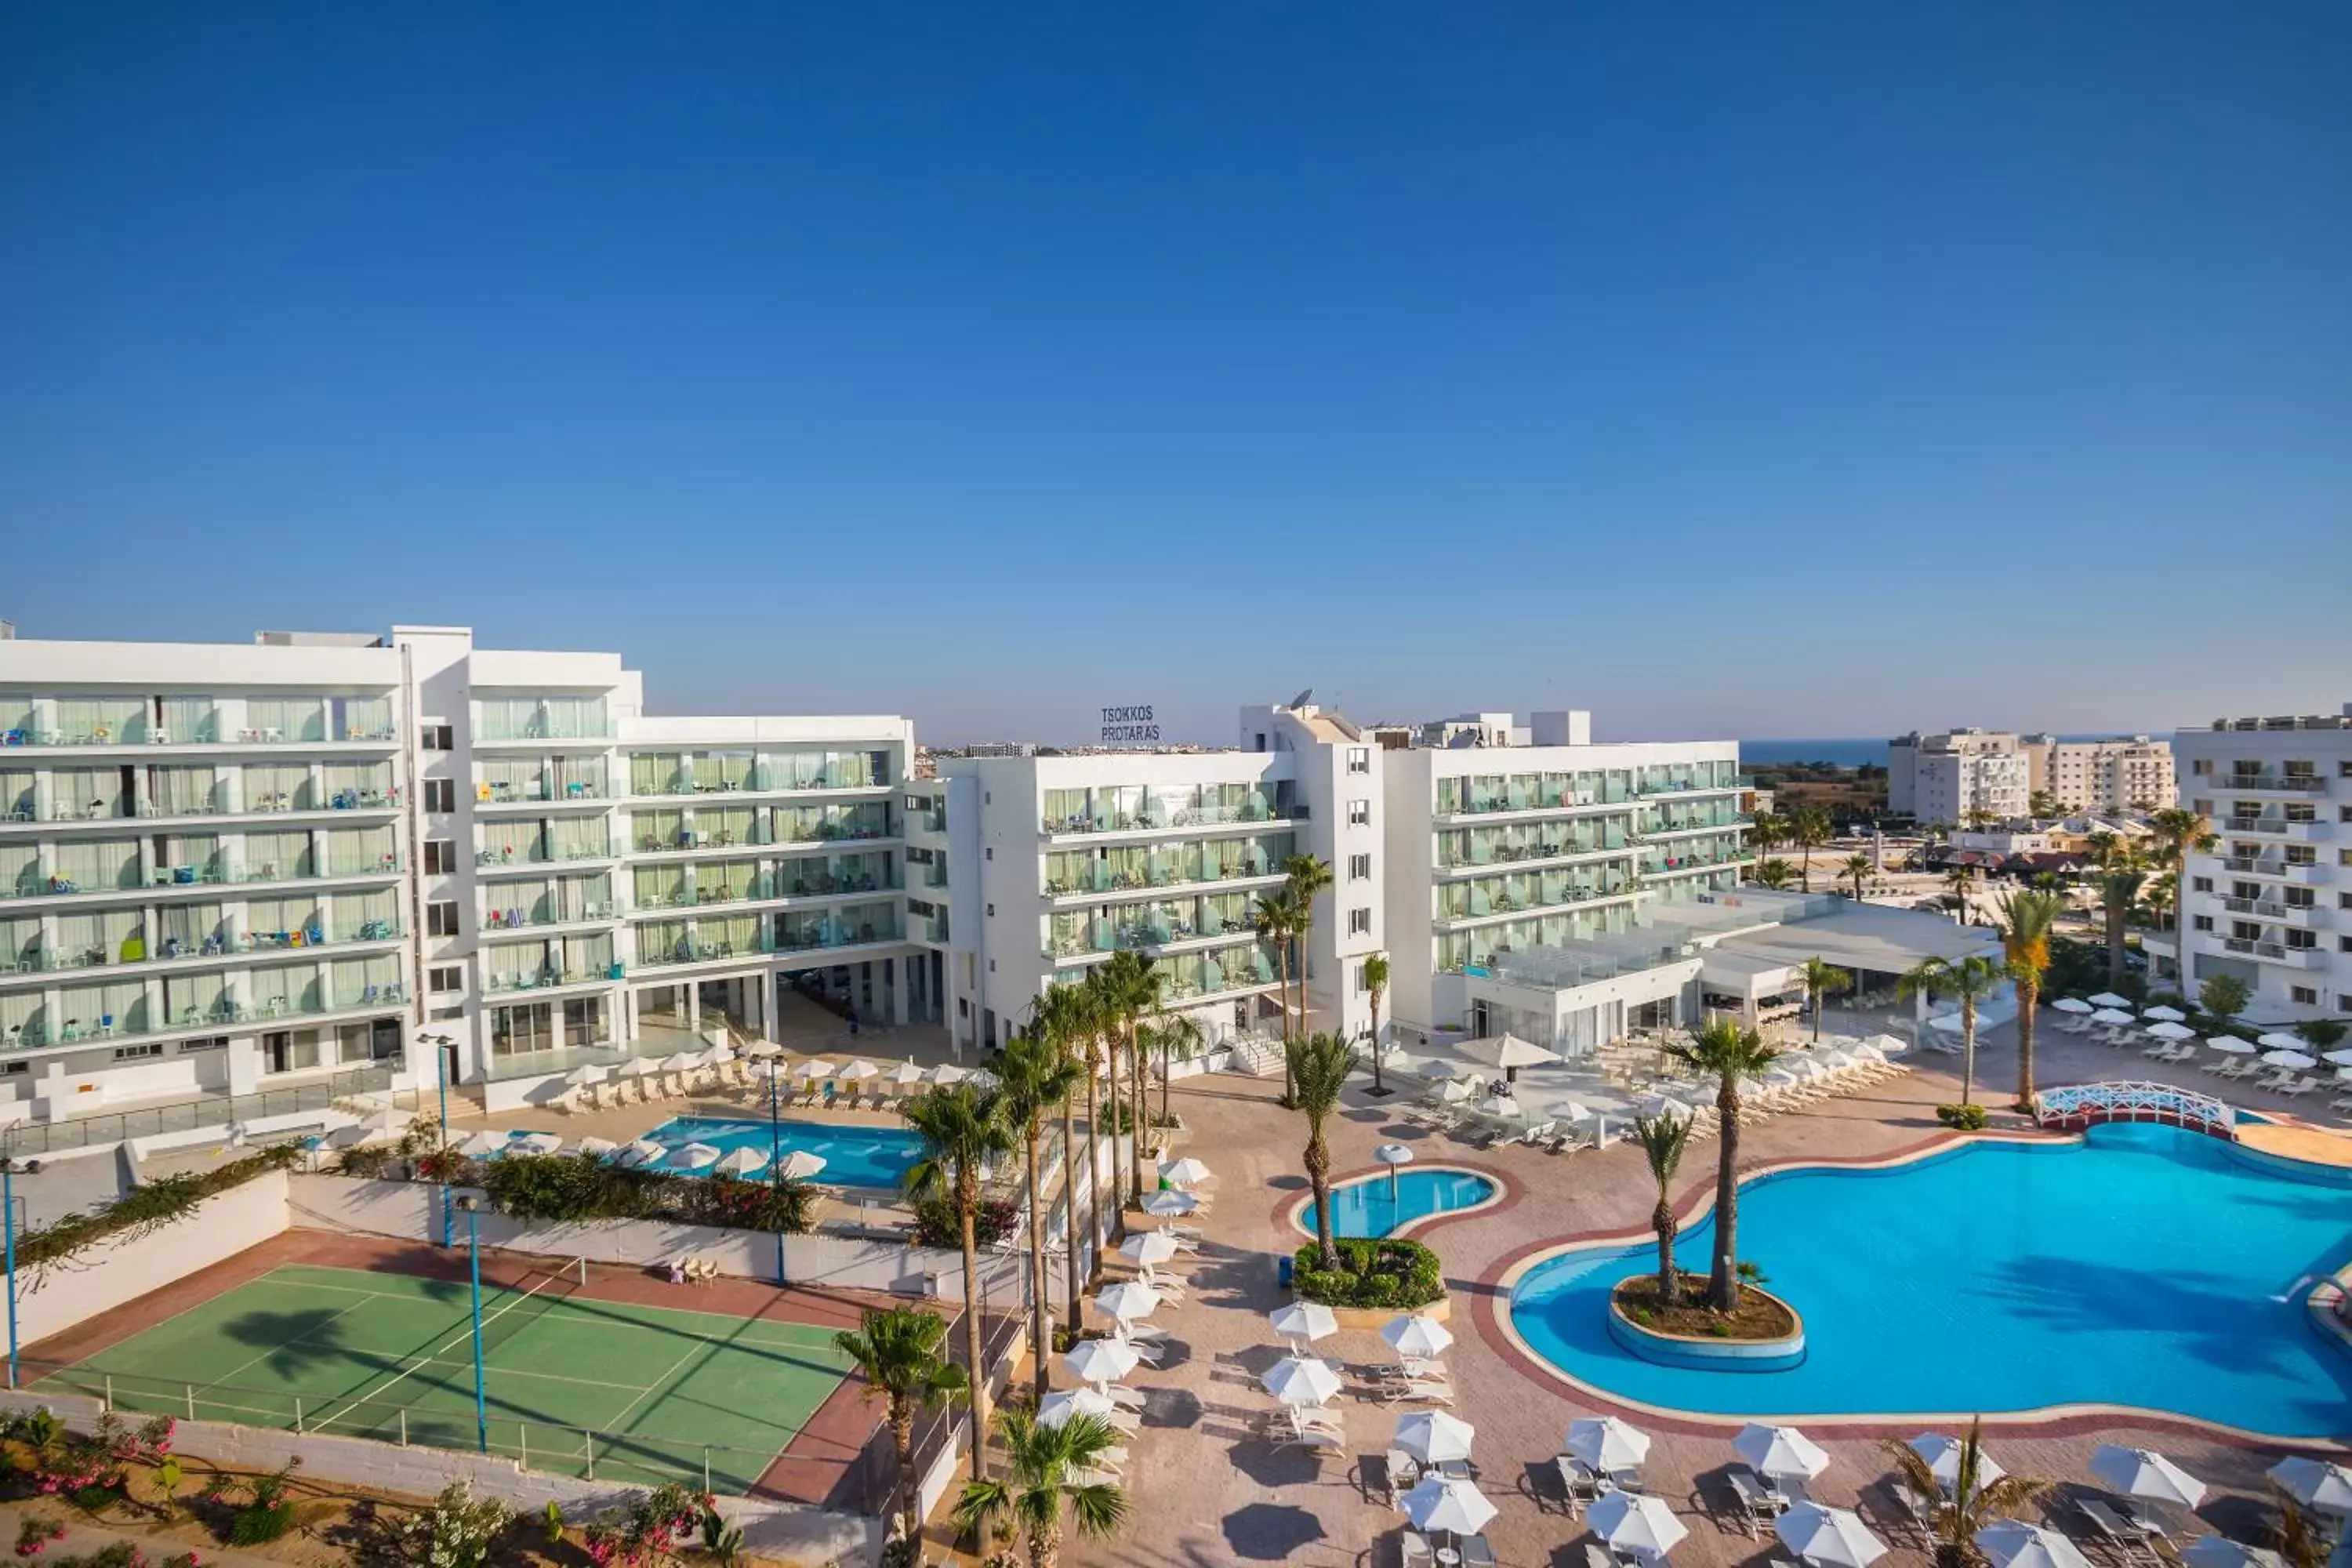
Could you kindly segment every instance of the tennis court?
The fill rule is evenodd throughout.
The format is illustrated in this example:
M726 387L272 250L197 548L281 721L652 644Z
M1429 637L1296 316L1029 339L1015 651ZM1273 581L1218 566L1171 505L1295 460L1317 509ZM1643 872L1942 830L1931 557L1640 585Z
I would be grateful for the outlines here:
M732 1494L747 1491L840 1383L845 1365L829 1328L586 1298L569 1272L535 1274L513 1289L484 1285L483 1325L489 1448L542 1470L646 1485L676 1479ZM467 1449L478 1447L469 1286L465 1281L299 1264L283 1266L42 1379L33 1386L101 1396L121 1409Z

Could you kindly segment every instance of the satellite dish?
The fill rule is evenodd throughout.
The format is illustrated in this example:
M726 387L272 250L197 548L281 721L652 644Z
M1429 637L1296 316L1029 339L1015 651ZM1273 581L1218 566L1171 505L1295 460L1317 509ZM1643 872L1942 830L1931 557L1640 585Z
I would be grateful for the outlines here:
M1305 708L1311 703L1313 696L1313 688L1304 689L1295 697L1287 706L1294 710Z

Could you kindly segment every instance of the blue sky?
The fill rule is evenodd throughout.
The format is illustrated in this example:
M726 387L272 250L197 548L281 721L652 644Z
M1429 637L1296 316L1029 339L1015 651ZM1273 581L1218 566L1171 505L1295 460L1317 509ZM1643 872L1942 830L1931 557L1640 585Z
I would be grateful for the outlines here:
M1081 735L1101 704L1154 701L1177 734L1226 739L1234 706L1313 686L1361 718L1586 705L1604 735L1835 735L1959 723L2125 730L2352 700L2352 7L2341 4L1004 6L36 4L0 18L0 511L10 616L28 636L242 637L257 626L470 622L490 644L624 648L667 710L908 710L934 739Z

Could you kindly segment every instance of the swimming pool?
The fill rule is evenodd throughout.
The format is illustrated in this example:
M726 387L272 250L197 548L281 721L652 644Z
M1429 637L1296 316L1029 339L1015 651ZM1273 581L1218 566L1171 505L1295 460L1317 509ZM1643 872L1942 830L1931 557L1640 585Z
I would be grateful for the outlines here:
M814 1180L821 1184L897 1189L921 1154L919 1135L905 1128L815 1122L786 1119L780 1122L780 1146L785 1153L802 1150L827 1161L824 1169ZM642 1135L671 1151L698 1142L725 1152L745 1146L765 1157L771 1149L769 1121L688 1116L673 1119Z
M1467 1171L1442 1168L1401 1170L1396 1178L1396 1194L1392 1199L1390 1175L1381 1173L1335 1185L1331 1194L1334 1235L1347 1237L1379 1237L1435 1215L1479 1206L1493 1200L1499 1190L1492 1178ZM1315 1231L1312 1198L1298 1206L1294 1222L1309 1236Z
M1702 1372L1650 1364L1618 1347L1605 1327L1605 1300L1615 1281L1655 1267L1653 1243L1560 1253L1527 1269L1512 1290L1509 1322L1533 1352L1578 1380L1652 1405L1730 1415L2014 1412L2079 1402L2175 1412L2281 1437L2339 1436L2352 1430L2352 1361L2312 1330L2302 1301L2319 1276L2352 1257L2352 1208L2339 1189L2260 1173L2232 1162L2224 1144L2194 1132L2150 1125L2108 1125L2066 1146L1986 1141L1902 1166L1873 1171L1792 1170L1742 1185L1738 1249L1805 1318L1809 1353L1801 1366L1772 1373ZM1685 1266L1704 1269L1712 1242L1711 1217L1679 1238Z

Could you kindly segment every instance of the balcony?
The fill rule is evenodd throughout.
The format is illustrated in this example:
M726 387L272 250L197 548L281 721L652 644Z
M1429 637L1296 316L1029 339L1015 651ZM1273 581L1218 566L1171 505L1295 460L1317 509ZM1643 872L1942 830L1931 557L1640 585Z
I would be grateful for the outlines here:
M361 1018L406 1006L405 986L395 983L387 986L368 986L361 995L345 1001L323 995L309 1000L279 997L247 1004L226 997L209 1006L183 1008L175 1017L115 1021L68 1020L56 1029L37 1022L9 1028L3 1049L13 1051L39 1047L120 1043L180 1036L201 1036L292 1022Z
M2270 941L2229 937L2221 940L2224 951L2232 954L2253 957L2258 961L2297 969L2315 969L2324 967L2326 960L2324 951L2317 947L2294 947Z
M630 801L646 805L672 805L697 800L732 801L753 797L799 795L839 796L849 795L871 796L889 795L897 786L887 783L868 782L792 781L752 775L738 780L704 783L679 780L656 789L632 788Z
M2329 868L2315 863L2288 861L2282 858L2246 857L2224 857L2219 862L2227 871L2239 874L2276 879L2299 885L2323 884L2329 879Z
M1732 831L1753 826L1753 817L1736 814L1727 814L1720 818L1689 818L1664 820L1646 826L1637 826L1636 836L1644 840L1696 833Z
M609 862L618 858L609 845L586 844L552 847L542 845L477 852L477 872L485 877L541 874L549 867Z
M64 877L30 878L11 888L0 885L0 904L68 899L79 902L149 902L215 896L215 889L345 881L376 882L398 878L403 873L399 857L388 855L364 863L336 860L324 872L307 863L285 871L274 863L257 868L174 868L156 871L153 881L84 886Z
M1465 800L1449 809L1441 803L1433 815L1438 823L1462 823L1489 821L1496 818L1526 819L1591 810L1612 810L1630 815L1640 797L1629 791L1563 791L1548 797L1504 795Z
M142 942L53 949L31 948L0 965L0 985L32 982L49 974L120 974L127 977L150 973L167 973L183 966L232 965L248 961L321 949L397 943L405 934L395 921L363 921L326 931L313 926L295 938L295 933L244 933L231 939L209 938L193 944L168 938L159 949L151 951Z
M1043 885L1044 897L1058 901L1077 902L1154 898L1181 889L1188 896L1198 892L1223 890L1240 891L1282 880L1284 873L1271 866L1243 862L1234 866L1203 867L1204 875L1193 879L1171 870L1161 874L1108 873L1074 884L1056 879L1047 879Z
M606 985L623 978L622 966L616 963L597 969L556 970L551 967L529 973L516 973L486 974L484 987L486 994L499 995L558 990L568 987Z
M101 754L118 760L124 755L181 755L226 751L257 750L330 753L381 752L399 747L398 731L391 726L355 726L339 739L324 734L289 733L279 728L243 729L225 736L208 728L177 735L151 724L114 730L105 726L82 731L16 730L0 732L0 752L22 752L62 754L78 760Z
M477 786L476 811L497 815L519 814L529 809L603 809L614 803L596 787L576 783L554 790L542 784L521 787L494 784Z
M2266 837L2302 841L2315 841L2329 837L2329 825L2316 820L2295 820L2275 816L2233 816L2216 820L2215 830L2227 837Z
M2217 777L2212 784L2217 793L2283 794L2297 796L2326 794L2327 781L2320 775L2267 772L2232 773Z
M1639 888L1630 880L1617 885L1591 884L1569 889L1566 897L1549 901L1538 898L1496 897L1487 900L1483 910L1473 905L1465 912L1448 912L1441 908L1433 916L1433 924L1441 931L1468 929L1500 921L1637 898Z
M483 935L520 931L556 933L570 930L607 926L621 917L620 906L610 901L587 901L576 911L539 914L518 908L484 910L478 917L478 927Z
M2231 913L2288 922L2308 928L2316 928L2325 924L2326 911L2314 905L2300 905L2259 899L2232 898L2224 898L2221 902Z
M1304 802L1268 807L1264 813L1254 815L1249 808L1198 807L1181 809L1166 814L1144 812L1113 817L1079 816L1041 819L1041 833L1051 840L1111 835L1197 835L1263 828L1280 828L1310 819L1309 808Z

